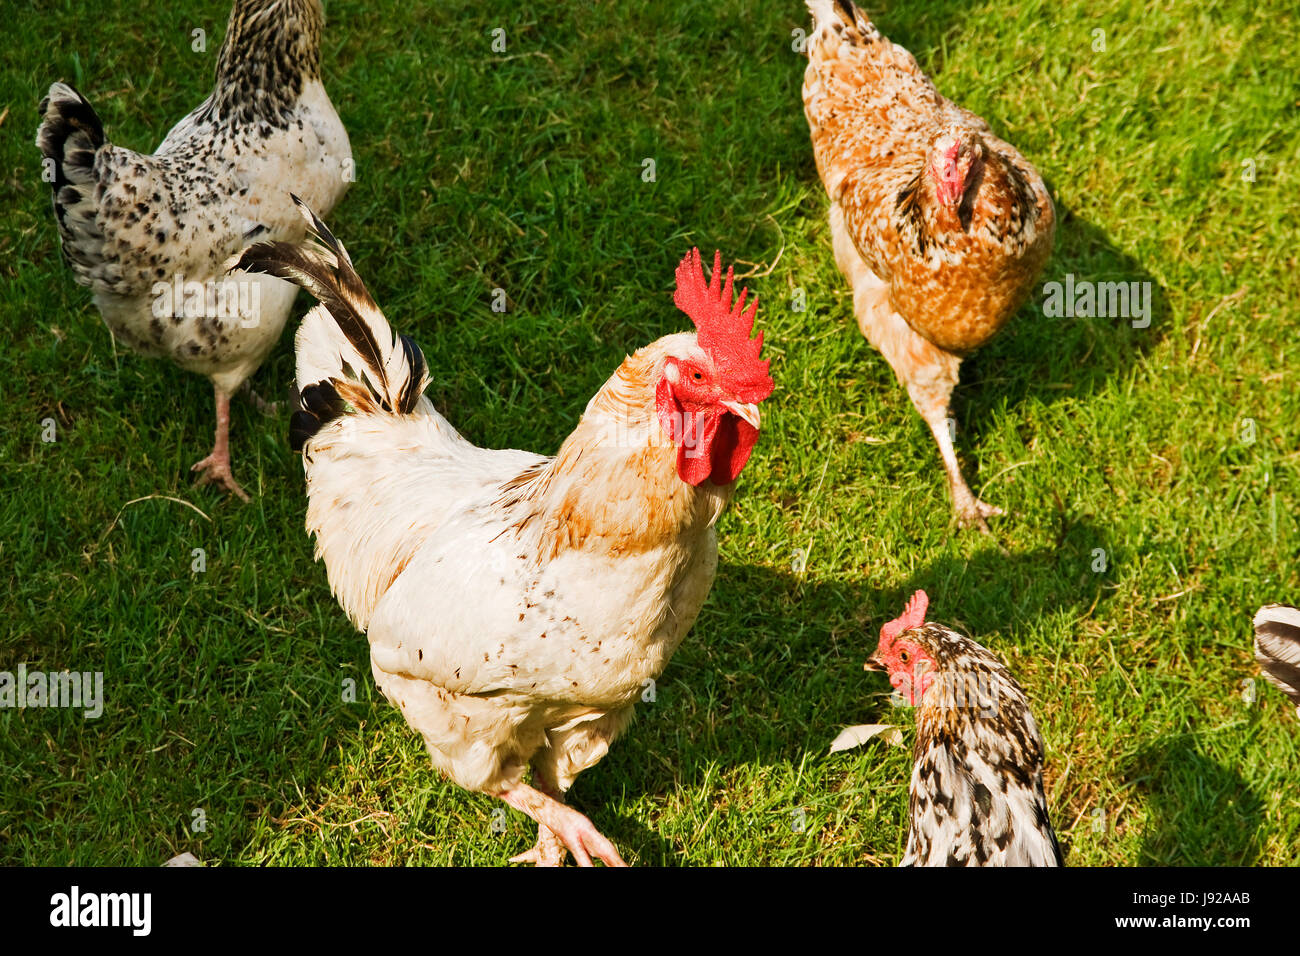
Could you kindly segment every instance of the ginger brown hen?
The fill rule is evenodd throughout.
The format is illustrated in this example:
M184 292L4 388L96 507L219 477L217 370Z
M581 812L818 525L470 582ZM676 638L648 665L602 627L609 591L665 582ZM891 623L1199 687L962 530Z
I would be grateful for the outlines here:
M987 533L987 518L1002 511L977 499L967 486L955 453L948 409L963 357L988 342L1026 300L1051 252L1055 224L1054 206L1039 173L1011 146L994 135L983 120L941 96L908 51L886 39L849 0L807 0L817 24L808 40L803 99L819 173L830 198L829 220L837 264L852 287L855 311L862 334L885 356L933 434L943 460L956 515L963 525L975 524Z

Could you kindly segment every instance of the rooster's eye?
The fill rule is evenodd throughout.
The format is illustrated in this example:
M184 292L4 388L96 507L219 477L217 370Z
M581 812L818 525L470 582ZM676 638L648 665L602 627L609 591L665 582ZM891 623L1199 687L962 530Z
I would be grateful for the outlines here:
M699 371L695 371L693 374L693 379L698 382L703 380L703 374Z

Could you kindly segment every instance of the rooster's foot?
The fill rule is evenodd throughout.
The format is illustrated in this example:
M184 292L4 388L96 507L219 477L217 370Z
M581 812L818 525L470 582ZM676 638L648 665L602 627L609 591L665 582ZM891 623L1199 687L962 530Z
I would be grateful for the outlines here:
M578 866L593 866L592 857L599 859L608 866L627 867L612 842L600 833L585 815L559 804L561 812L551 824L559 838L573 855Z
M558 867L563 865L567 852L563 842L556 834L547 827L539 824L537 841L532 848L511 858L511 863L531 863L539 867Z
M593 857L610 866L626 867L613 844L599 832L587 817L540 790L518 782L497 795L508 804L532 817L539 825L539 846L542 844L542 830L549 830L573 855L577 866L589 867L593 865ZM521 856L528 859L539 847L534 847L534 851L529 851Z

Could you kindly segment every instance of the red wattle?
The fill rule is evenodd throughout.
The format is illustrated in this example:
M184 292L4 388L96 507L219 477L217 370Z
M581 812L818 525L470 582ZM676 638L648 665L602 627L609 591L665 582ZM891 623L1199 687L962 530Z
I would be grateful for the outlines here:
M713 464L711 475L713 483L720 486L733 482L741 473L751 454L759 433L750 423L729 412L725 412L720 416L721 421L710 451Z
M680 479L696 487L709 478L719 487L734 482L748 462L759 433L751 424L728 411L713 408L702 412L689 412L684 409L666 379L661 379L656 391L656 410L661 427L671 440L678 445L678 472Z
M684 433L678 453L678 472L680 478L693 486L698 486L711 476L713 469L713 448L721 416L716 413L687 413L684 422Z

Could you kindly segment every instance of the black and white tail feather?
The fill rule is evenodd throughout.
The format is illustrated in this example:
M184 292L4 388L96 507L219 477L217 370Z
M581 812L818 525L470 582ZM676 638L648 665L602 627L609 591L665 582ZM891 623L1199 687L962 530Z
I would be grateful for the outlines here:
M415 409L429 380L424 356L411 338L395 334L355 270L346 250L321 219L297 196L291 196L308 223L310 235L318 242L303 243L263 242L252 245L227 264L228 271L241 270L272 275L301 286L320 301L304 318L295 337L297 408L290 424L290 445L296 452L325 425L349 411L409 414Z
M1300 608L1284 605L1266 605L1257 612L1254 619L1255 640L1254 645L1256 659L1266 680L1287 695L1297 707L1297 715L1300 715Z
M102 123L90 103L72 86L56 81L38 107L42 119L37 134L36 144L43 156L43 176L51 183L53 204L62 241L61 245L64 255L82 284L89 285L94 271L101 263L104 237L97 223L95 158L106 143Z

